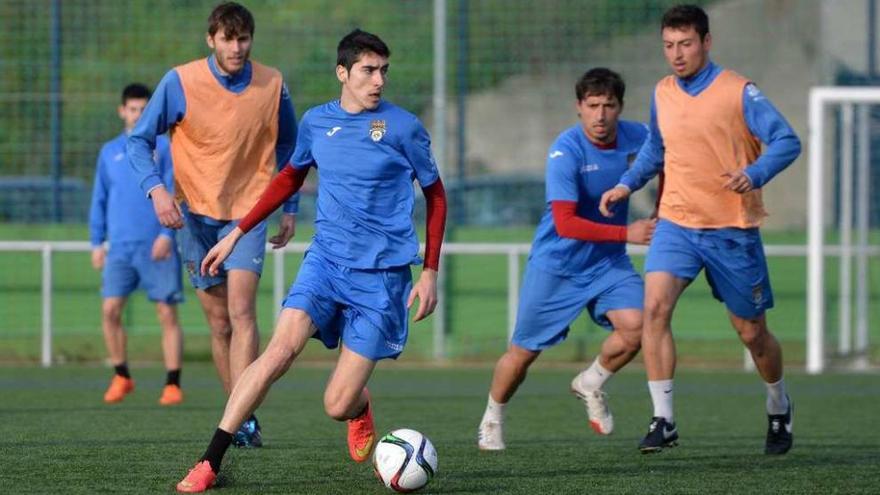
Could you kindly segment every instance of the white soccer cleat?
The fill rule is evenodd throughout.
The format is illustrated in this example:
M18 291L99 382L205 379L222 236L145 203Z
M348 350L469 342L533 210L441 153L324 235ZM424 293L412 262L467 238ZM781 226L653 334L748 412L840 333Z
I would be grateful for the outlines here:
M582 386L580 378L580 373L571 382L571 392L584 402L590 425L595 432L602 435L609 435L613 432L614 426L613 416L607 402L607 394L600 389L591 390Z
M478 446L480 450L489 451L498 451L506 448L503 438L503 426L501 422L497 421L484 421L479 425L478 438Z

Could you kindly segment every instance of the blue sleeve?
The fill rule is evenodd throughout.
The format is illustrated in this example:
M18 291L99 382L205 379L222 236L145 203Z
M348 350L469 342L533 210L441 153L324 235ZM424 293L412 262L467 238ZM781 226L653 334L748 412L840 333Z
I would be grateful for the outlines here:
M297 133L297 126L294 107L286 84L282 84L281 94L279 107L278 126L278 135L275 152L276 154L276 163L278 171L282 170L289 160L295 148ZM299 191L286 200L283 206L283 212L293 214L298 213L299 200L300 198Z
M156 140L157 136L165 133L174 125L182 120L185 114L186 106L184 94L178 74L175 70L170 70L161 80L128 139L125 151L134 170L141 188L145 193L162 183L162 177L153 160L153 152L156 148Z
M662 170L664 163L664 156L665 148L660 130L657 123L656 104L652 95L650 114L649 132L647 137L631 167L621 177L619 184L626 186L633 192L641 188Z
M169 193L174 195L174 183L173 166L169 143L166 137L157 142L157 158L156 162L162 178L162 182ZM175 240L175 230L167 227L162 227L160 234Z
M431 150L431 140L427 131L418 119L413 116L413 121L410 126L410 133L402 141L401 146L402 152L412 166L415 177L418 180L420 187L424 188L429 186L438 180L439 176L436 161Z
M579 191L577 178L579 165L582 160L575 154L572 147L567 145L563 140L559 139L551 146L547 156L545 178L545 186L546 202L559 201L579 201Z
M97 162L89 215L89 234L92 247L96 247L102 244L106 237L106 212L108 192L107 185L104 175L103 158L104 152L103 149L99 154Z
M309 120L309 112L306 112L301 119L297 132L296 145L293 155L290 160L290 164L297 169L307 168L315 164L311 149L312 142L310 129L308 124Z
M797 158L801 151L801 143L794 131L784 117L760 91L754 84L747 84L743 92L743 109L746 122L750 132L763 142L766 146L764 151L755 162L746 167L745 172L755 188L760 188L767 184L770 180L787 167Z

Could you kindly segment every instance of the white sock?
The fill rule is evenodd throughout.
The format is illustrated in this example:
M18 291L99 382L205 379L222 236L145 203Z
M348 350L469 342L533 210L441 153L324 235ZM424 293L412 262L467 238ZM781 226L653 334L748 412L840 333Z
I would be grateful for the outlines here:
M615 373L606 369L600 364L600 358L597 357L591 365L585 370L579 374L579 379L581 384L585 389L592 390L596 390L601 388L607 380Z
M777 383L765 383L767 390L766 411L767 409L768 414L775 415L785 414L788 411L789 403L785 388L784 379L781 378Z
M494 400L490 394L488 398L487 406L482 419L482 422L495 422L502 423L504 418L504 410L507 403L499 403Z
M673 379L664 380L648 381L648 385L654 409L653 416L665 418L670 423L674 423L673 412Z

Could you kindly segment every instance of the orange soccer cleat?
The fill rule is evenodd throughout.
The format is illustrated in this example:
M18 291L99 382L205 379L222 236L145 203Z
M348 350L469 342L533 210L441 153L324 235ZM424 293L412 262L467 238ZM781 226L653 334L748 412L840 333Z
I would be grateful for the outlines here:
M108 388L104 395L104 403L116 403L122 401L126 395L133 391L134 387L134 383L133 379L124 377L119 375L114 375Z
M178 385L168 384L163 389L162 394L159 400L159 404L165 406L177 405L183 402L183 394L181 389Z
M369 459L375 445L375 430L368 390L365 387L364 391L367 396L367 405L363 413L359 416L348 421L348 442L349 452L352 459L357 462L363 462Z
M178 492L187 493L200 493L205 491L212 487L216 478L216 473L214 473L208 461L204 460L197 463L193 469L191 469L185 478L177 484L176 488Z

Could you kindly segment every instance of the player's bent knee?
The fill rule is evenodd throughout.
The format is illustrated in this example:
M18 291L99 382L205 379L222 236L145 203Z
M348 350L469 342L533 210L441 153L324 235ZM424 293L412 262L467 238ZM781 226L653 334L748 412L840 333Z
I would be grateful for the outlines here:
M629 353L637 353L641 348L641 326L637 331L633 332L623 333L621 335L624 346L624 352Z
M763 342L768 333L766 329L761 326L754 326L750 325L745 328L738 329L739 337L742 343L748 347L751 347L759 345Z

